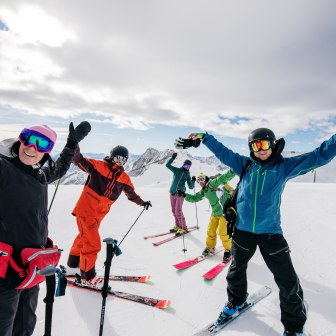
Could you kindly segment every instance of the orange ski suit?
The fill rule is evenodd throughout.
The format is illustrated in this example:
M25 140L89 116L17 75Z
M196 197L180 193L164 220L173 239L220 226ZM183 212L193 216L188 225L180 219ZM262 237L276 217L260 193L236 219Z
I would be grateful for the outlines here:
M101 249L101 241L99 233L99 227L102 220L109 211L111 206L118 198L123 191L129 200L141 206L145 202L134 192L134 187L127 173L125 172L123 167L113 163L108 156L103 161L99 160L84 158L78 150L73 161L80 169L88 173L89 175L81 195L72 213L76 217L79 233L75 239L71 248L69 258L72 267L79 267L83 276L89 279L95 275L95 263L97 259L97 255ZM74 265L74 260L78 264Z

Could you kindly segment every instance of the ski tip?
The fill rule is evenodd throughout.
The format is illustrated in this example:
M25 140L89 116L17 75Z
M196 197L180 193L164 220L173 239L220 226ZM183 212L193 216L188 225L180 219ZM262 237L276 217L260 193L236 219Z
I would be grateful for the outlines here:
M160 300L155 306L156 308L163 309L168 308L171 303L171 301L169 300Z
M144 283L145 282L149 281L150 280L150 276L148 274L147 276L143 276L139 278L138 282Z
M172 266L178 270L181 270L182 268L179 264L176 264Z

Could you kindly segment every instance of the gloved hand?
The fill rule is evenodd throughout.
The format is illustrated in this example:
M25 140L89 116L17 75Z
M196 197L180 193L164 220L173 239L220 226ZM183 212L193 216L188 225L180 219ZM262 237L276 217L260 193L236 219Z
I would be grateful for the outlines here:
M75 129L72 121L69 125L69 133L66 146L71 148L75 148L79 142L85 138L91 130L91 126L89 122L85 121L82 121Z
M152 205L150 201L146 201L141 205L143 206L145 210L148 210L150 206L151 208L152 206Z
M196 182L196 177L194 176L192 176L192 181L195 182Z
M172 158L176 158L177 157L177 153L175 152L172 154Z
M192 139L186 139L179 137L180 138L176 139L174 144L176 149L184 149L192 147L199 147L200 143L201 143L201 139L198 138L194 140Z
M178 196L182 197L186 197L186 193L180 190L178 190L177 193Z

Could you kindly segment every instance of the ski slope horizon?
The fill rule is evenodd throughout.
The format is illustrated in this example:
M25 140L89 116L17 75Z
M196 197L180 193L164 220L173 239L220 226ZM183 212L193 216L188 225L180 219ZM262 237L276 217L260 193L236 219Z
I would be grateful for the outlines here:
M155 165L142 176L132 178L137 193L145 200L151 200L153 207L143 213L120 246L124 253L112 260L111 275L151 275L151 282L144 284L109 281L113 289L150 297L171 300L171 306L163 310L113 297L107 299L105 316L104 335L129 336L141 335L184 336L193 335L215 320L227 299L226 290L226 268L212 281L203 280L202 275L222 260L222 253L183 271L178 271L171 265L200 255L205 245L206 228L211 214L207 200L195 204L184 202L184 212L188 226L198 225L200 229L155 248L152 243L162 238L143 240L144 236L169 230L175 224L170 210L169 191L172 175L163 165ZM291 256L309 306L309 312L305 335L322 336L336 335L336 320L332 309L336 298L336 287L334 283L336 269L334 236L336 229L334 225L336 214L336 190L334 183L306 183L288 182L283 194L281 210L283 231L291 250ZM248 289L250 293L265 285L271 287L273 292L243 316L228 326L220 335L276 336L282 335L283 329L280 319L278 289L258 250L248 267ZM83 336L98 335L102 300L101 295L74 288L67 288L66 296L55 298L52 331L53 336L79 334ZM65 264L73 240L78 232L76 222L71 213L84 186L60 185L49 216L49 235L63 251L60 264ZM143 209L130 201L122 194L102 223L100 229L101 239L112 237L120 242ZM43 335L45 285L42 283L37 312L37 323L34 335ZM107 248L103 245L97 263L98 272L102 274ZM190 172L195 176L202 167L194 166ZM55 189L50 185L49 190L50 201ZM222 245L217 241L217 249Z

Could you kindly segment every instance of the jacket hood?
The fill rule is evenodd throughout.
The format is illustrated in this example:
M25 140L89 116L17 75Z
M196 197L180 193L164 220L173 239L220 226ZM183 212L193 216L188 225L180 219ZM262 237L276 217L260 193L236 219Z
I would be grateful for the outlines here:
M18 156L11 150L13 146L18 140L17 138L10 138L8 139L2 140L0 143L0 155L11 158Z

